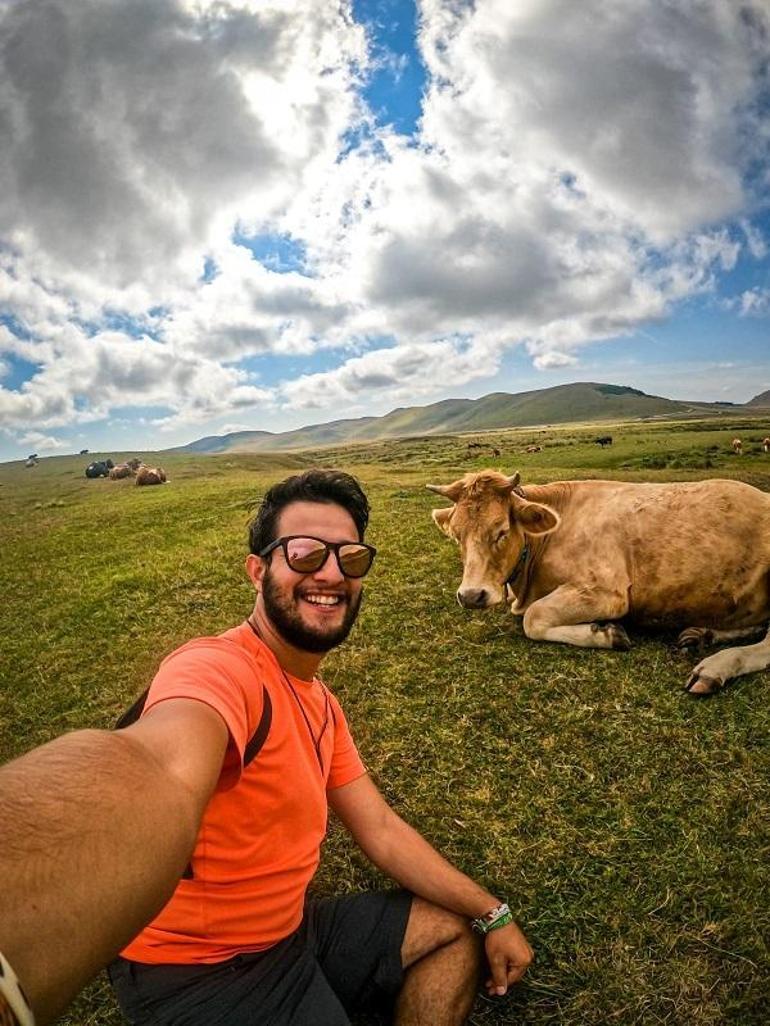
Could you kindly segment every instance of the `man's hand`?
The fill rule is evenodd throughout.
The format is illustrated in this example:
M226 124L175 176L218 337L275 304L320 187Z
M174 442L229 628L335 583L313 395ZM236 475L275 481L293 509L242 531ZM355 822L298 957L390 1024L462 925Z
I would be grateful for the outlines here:
M522 931L515 923L490 931L485 938L485 948L491 974L485 985L490 996L501 996L507 993L508 987L520 980L533 960L534 953Z

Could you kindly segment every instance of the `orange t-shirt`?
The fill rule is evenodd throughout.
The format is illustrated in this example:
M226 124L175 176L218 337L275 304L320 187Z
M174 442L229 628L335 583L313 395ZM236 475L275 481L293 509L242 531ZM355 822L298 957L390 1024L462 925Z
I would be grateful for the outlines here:
M245 623L217 637L199 638L181 647L164 660L151 686L144 712L164 700L183 697L200 700L215 709L226 722L231 737L219 782L205 811L191 862L194 877L181 880L166 907L122 952L123 957L146 963L214 963L244 952L265 949L294 931L301 923L305 891L317 867L327 824L327 791L350 782L365 772L338 702L318 679L308 682L289 676L287 680L274 656ZM263 684L272 702L272 722L263 748L244 770L242 763L244 750L259 722L263 705ZM322 768L315 747L318 737Z

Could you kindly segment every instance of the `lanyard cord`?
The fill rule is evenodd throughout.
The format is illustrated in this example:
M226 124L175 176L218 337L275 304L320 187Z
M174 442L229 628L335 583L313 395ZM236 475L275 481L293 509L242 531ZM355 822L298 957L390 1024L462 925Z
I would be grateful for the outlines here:
M329 697L327 689L321 680L316 678L321 686L325 701L323 723L317 739L314 733L308 716L303 704L283 667L276 659L279 668L284 680L296 703L302 715L307 730L314 748L322 778L324 774L323 762L321 752L321 742L328 726L329 716ZM246 622L258 639L264 643L259 631L251 618L247 618Z

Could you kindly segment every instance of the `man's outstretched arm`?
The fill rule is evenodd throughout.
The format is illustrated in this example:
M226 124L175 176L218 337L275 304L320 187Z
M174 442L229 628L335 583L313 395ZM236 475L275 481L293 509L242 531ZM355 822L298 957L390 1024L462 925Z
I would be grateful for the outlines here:
M433 903L470 919L482 917L500 903L500 899L460 871L445 859L413 828L406 823L387 803L369 776L365 775L328 793L330 805L364 852L378 868L411 892ZM485 946L491 974L486 986L490 992L504 994L509 985L520 980L532 960L532 950L520 928L513 922L486 935Z
M180 879L194 846L201 817L218 778L227 742L227 729L217 713L196 701L171 700L160 704L135 725L121 732L81 731L63 736L0 767L0 947L24 987L39 1025L51 1021L98 971L106 965L164 906Z

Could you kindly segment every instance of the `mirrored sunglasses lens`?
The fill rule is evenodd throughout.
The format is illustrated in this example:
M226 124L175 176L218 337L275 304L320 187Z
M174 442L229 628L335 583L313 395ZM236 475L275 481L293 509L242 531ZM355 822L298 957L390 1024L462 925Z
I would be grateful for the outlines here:
M309 538L298 538L288 541L286 547L288 564L292 570L302 573L311 573L319 569L326 557L328 551L325 545L317 540Z
M373 555L371 551L362 545L351 544L342 546L339 551L339 560L342 572L351 577L360 577L367 573L372 563Z

